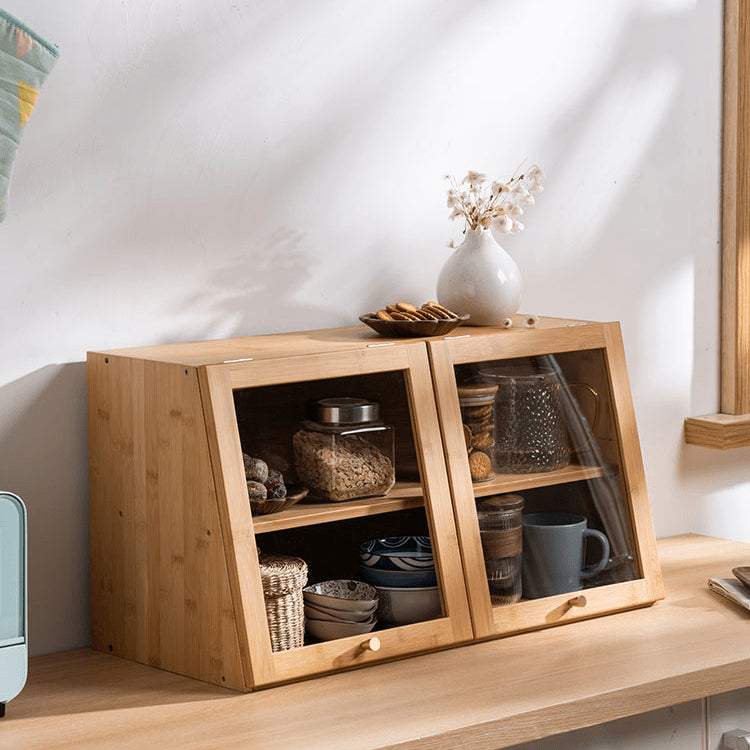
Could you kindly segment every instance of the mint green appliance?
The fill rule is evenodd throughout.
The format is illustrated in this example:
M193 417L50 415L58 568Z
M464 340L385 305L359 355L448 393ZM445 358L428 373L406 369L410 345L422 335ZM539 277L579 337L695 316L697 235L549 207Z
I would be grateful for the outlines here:
M5 715L5 704L19 694L26 682L28 665L27 579L27 519L25 505L18 496L8 492L0 492L0 717Z

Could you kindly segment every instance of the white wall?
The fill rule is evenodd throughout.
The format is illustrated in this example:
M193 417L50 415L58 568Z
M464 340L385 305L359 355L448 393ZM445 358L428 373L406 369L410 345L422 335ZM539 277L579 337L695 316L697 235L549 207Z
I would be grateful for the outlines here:
M470 167L506 178L523 159L539 162L548 173L547 190L526 216L527 231L504 242L524 275L523 311L622 322L656 528L659 536L694 530L750 540L748 451L718 453L683 445L682 418L718 410L718 264L721 47L721 4L713 0L499 0L495 2L304 0L125 0L121 2L14 0L8 10L60 45L63 56L44 87L18 153L7 219L0 229L3 282L0 307L0 486L23 495L29 507L31 530L31 645L36 654L89 643L85 358L86 350L356 323L357 315L393 299L433 299L437 274L461 228L448 221L443 173L463 175Z

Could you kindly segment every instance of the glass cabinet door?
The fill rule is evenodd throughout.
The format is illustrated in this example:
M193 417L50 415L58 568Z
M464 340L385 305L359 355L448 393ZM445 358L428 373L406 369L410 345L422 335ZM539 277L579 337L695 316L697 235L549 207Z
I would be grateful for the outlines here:
M662 594L647 497L619 331L615 324L553 325L538 330L481 332L429 344L450 478L459 527L471 606L478 636L510 632L603 613L654 601Z
M238 629L249 671L256 686L364 664L470 640L473 636L426 348L422 342L371 347L356 351L273 359L205 368L216 466L221 466L220 504L224 509L234 548L228 559L244 611L246 620ZM299 565L306 573L304 597L284 602L267 585L269 566ZM264 469L283 479L292 502L273 507L274 488Z

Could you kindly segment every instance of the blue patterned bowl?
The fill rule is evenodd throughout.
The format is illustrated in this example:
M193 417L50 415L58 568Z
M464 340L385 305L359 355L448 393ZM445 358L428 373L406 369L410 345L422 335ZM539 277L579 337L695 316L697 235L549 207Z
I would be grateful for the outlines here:
M361 565L359 575L360 579L376 587L380 586L398 588L428 587L437 586L437 578L434 568L422 570L387 570Z
M426 536L395 536L368 540L360 545L360 561L363 567L397 571L401 570L410 571L418 571L435 570L430 538Z

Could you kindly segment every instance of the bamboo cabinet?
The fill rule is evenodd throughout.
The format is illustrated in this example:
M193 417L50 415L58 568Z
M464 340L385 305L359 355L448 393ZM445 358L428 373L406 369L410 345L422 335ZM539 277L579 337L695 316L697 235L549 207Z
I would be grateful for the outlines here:
M93 647L181 674L244 691L620 609L648 604L663 595L619 330L616 324L570 325L569 321L544 319L537 330L461 328L445 338L385 340L360 327L98 352L88 354ZM259 551L300 557L308 563L310 583L336 578L357 578L359 543L371 538L410 534L431 536L440 600L440 613L422 622L377 629L370 634L316 642L281 651L272 651L258 561ZM386 496L339 502L300 503L276 514L253 517L248 500L242 454L262 455L282 469L292 466L291 440L312 401L335 396L360 396L380 402L383 419L394 427L396 483ZM565 383L586 383L600 413L592 433L583 411L590 408L584 389L559 388L581 419L572 445L566 466L549 471L515 474L498 473L482 483L472 481L457 386L506 361L525 363L548 357ZM587 583L584 606L570 593L498 606L489 592L476 507L483 497L510 492L522 494L528 510L573 509L610 538L611 556L602 576Z

